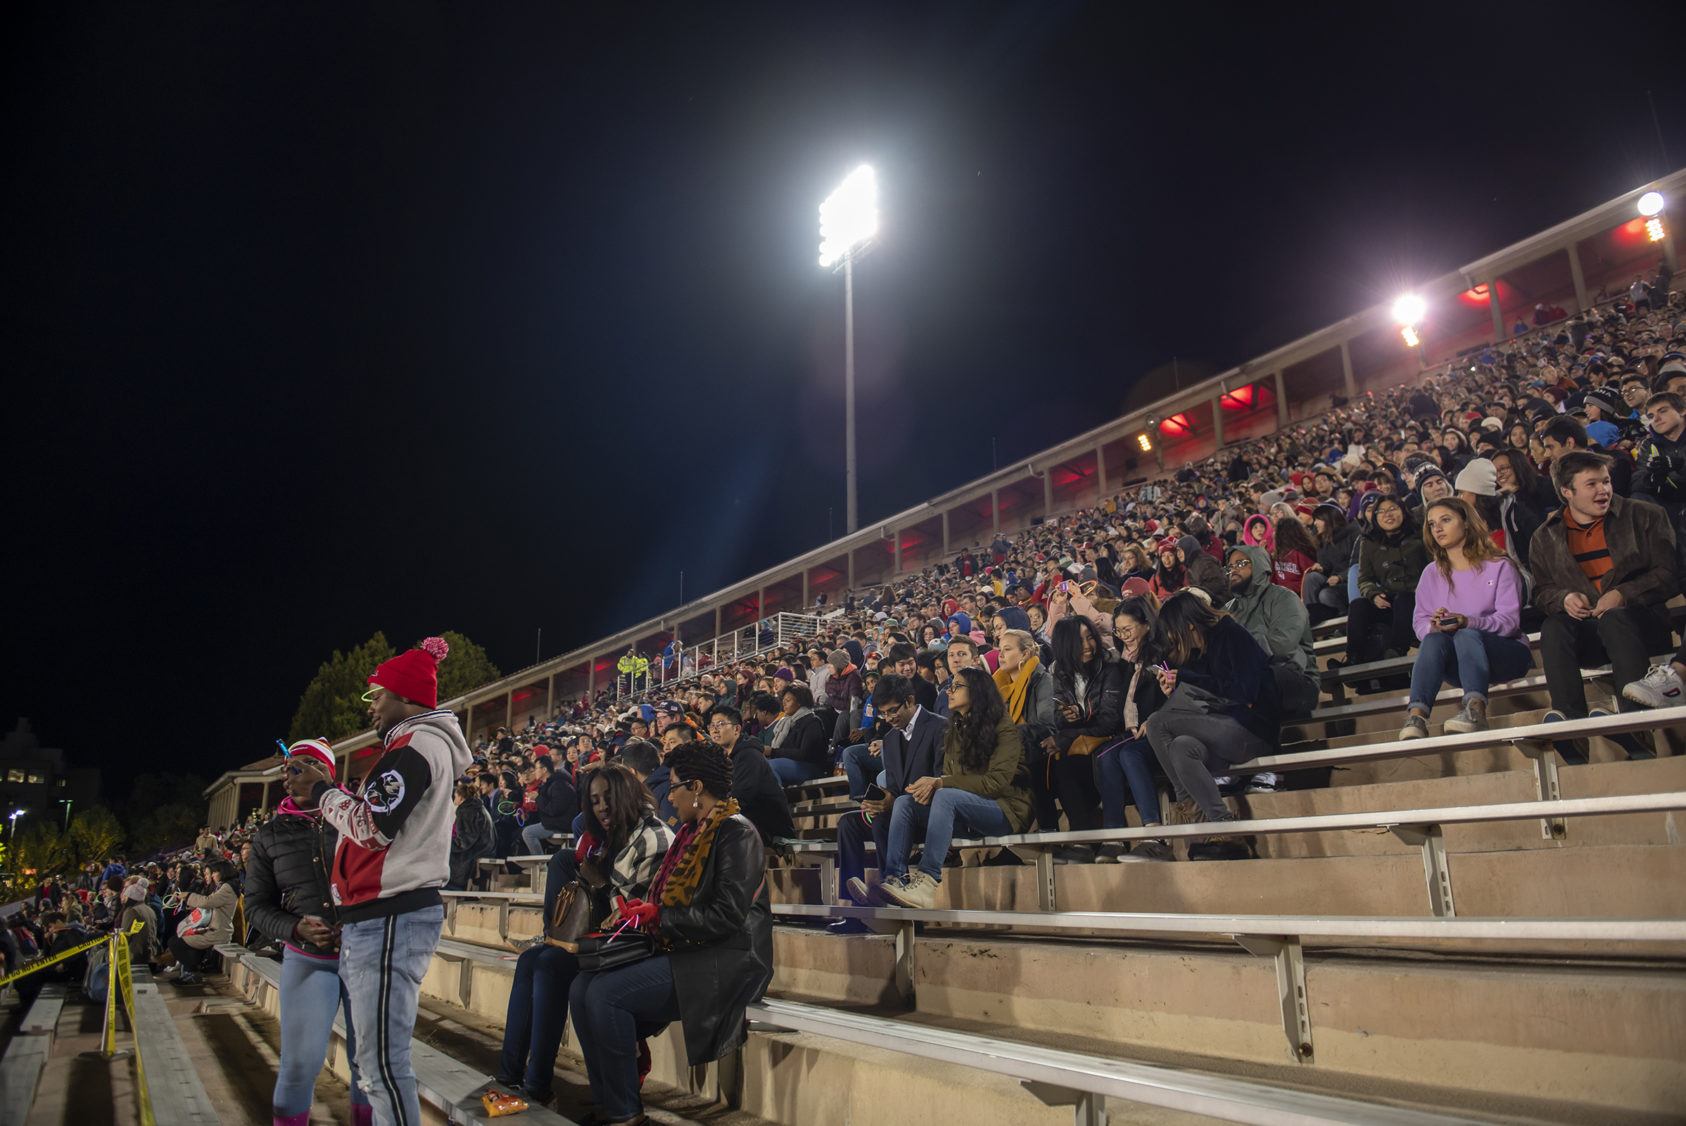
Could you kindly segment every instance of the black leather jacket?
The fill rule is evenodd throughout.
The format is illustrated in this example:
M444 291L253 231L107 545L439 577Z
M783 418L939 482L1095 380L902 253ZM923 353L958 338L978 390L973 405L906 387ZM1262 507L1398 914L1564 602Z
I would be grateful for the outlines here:
M772 931L763 846L756 828L740 814L722 823L691 903L683 907L662 907L658 921L659 935L673 946L670 955L689 1062L694 1066L722 1057L739 1044L744 1036L744 1009L763 995L772 975Z
M281 813L260 828L252 841L252 855L244 883L245 911L249 926L276 940L291 943L307 953L337 957L337 950L303 943L294 937L294 928L304 915L313 915L332 923L337 914L329 896L329 869L337 844L337 831L318 817Z

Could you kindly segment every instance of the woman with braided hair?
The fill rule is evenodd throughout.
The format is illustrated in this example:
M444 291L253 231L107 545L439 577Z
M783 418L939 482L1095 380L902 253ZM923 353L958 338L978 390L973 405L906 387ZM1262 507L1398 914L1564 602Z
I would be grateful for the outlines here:
M726 753L710 742L681 743L666 758L672 781L669 797L681 824L645 899L621 899L604 929L628 922L653 934L657 951L646 959L609 971L580 973L570 989L570 1009L586 1064L596 1110L594 1121L619 1124L643 1123L638 1076L638 1042L677 1020L682 1022L689 1065L696 1066L723 1057L743 1040L745 1008L762 994L771 978L771 926L761 837L731 797L731 765Z

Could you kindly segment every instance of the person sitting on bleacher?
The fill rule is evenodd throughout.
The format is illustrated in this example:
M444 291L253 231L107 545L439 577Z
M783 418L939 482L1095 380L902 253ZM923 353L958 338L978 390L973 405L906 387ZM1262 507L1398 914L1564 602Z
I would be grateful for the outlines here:
M1155 756L1145 734L1145 723L1164 701L1145 649L1159 608L1150 591L1126 594L1113 610L1113 635L1117 648L1119 666L1124 675L1123 739L1101 749L1094 757L1096 784L1101 796L1103 829L1126 828L1125 800L1135 803L1142 828L1161 825L1159 789L1154 780ZM1162 839L1140 842L1131 847L1120 844L1097 848L1097 860L1138 861L1174 859L1168 843Z
M574 848L557 854L569 858L560 887L580 877L592 898L591 921L595 924L608 916L614 897L643 898L674 838L671 831L656 814L654 800L632 770L614 762L587 774L588 807L582 812L585 828ZM575 952L542 940L522 952L517 961L507 1009L497 1082L523 1091L531 1102L544 1104L552 1098L552 1076L568 1013L568 994L579 968ZM555 898L547 887L545 920L550 920Z
M607 929L629 922L655 937L655 954L612 970L579 973L570 990L569 1007L586 1065L596 1111L592 1121L628 1125L645 1121L639 1094L639 1038L654 1035L675 1020L682 1023L687 1063L695 1068L723 1057L744 1041L746 1007L762 995L772 972L772 937L763 848L758 834L732 800L730 766L720 748L706 743L686 743L669 754L673 801L682 826L649 888L648 899L622 898L604 925Z
M892 804L888 848L879 853L883 878L877 892L899 906L917 909L932 907L947 853L957 831L980 836L998 836L1025 831L1031 819L1029 778L1017 727L1007 719L1004 702L989 674L977 667L959 669L948 684L950 721L944 737L941 773L916 777ZM918 869L907 868L914 844L923 843Z
M1679 591L1673 527L1665 511L1644 500L1625 500L1613 492L1609 457L1583 450L1570 450L1555 458L1551 476L1566 504L1535 532L1530 549L1535 604L1546 617L1541 629L1540 647L1552 706L1546 720L1578 719L1589 716L1581 668L1609 661L1616 684L1625 686L1646 677L1651 655L1669 649L1669 616L1664 604ZM1585 752L1570 742L1557 744L1567 761L1585 762ZM1628 757L1650 757L1636 739L1627 739Z
M741 713L731 705L719 704L710 709L707 727L709 738L727 754L732 766L733 795L743 813L760 832L765 843L770 844L775 840L796 838L797 834L785 792L764 756L762 745L755 737L744 734Z
M949 720L918 705L913 684L908 678L891 675L882 678L872 698L879 715L890 725L881 750L884 780L882 788L871 786L858 811L844 814L838 825L838 862L841 885L848 897L860 906L875 906L882 901L865 882L865 844L872 841L881 864L889 849L892 795L903 794L915 780L937 774ZM863 933L867 928L853 920L843 920L830 925L835 933Z
M780 696L781 710L767 740L769 762L782 785L788 786L810 781L830 773L832 769L827 733L823 722L814 712L814 700L806 684L792 683L785 688Z
M1000 662L993 679L1004 700L1009 720L1020 727L1021 743L1026 749L1041 748L1044 739L1052 736L1058 719L1055 707L1055 685L1053 676L1043 662L1039 647L1029 631L1008 629L996 636ZM1057 816L1051 794L1034 787L1038 823L1047 826L1055 825ZM1031 755L1033 777L1037 758L1033 751Z
M1426 506L1423 540L1430 559L1417 584L1412 623L1421 645L1413 670L1408 716L1397 737L1402 740L1426 737L1428 717L1443 683L1458 683L1463 691L1461 711L1443 724L1447 734L1485 730L1488 725L1487 697L1491 684L1523 676L1533 659L1520 630L1521 580L1513 563L1495 543L1480 515L1462 499L1445 497Z
M1404 504L1398 498L1384 497L1373 505L1370 527L1359 543L1359 598L1348 605L1346 665L1368 664L1388 656L1401 657L1415 646L1414 615L1416 585L1429 559L1421 537Z
M1241 546L1230 549L1227 558L1230 597L1226 607L1235 620L1247 629L1270 656L1284 716L1306 716L1315 707L1319 689L1311 674L1314 667L1314 644L1309 612L1302 598L1295 598L1286 587L1273 582L1270 558L1262 547Z
M1055 659L1053 703L1055 722L1034 752L1027 749L1028 776L1041 814L1039 828L1044 832L1058 831L1058 821L1048 817L1056 797L1069 831L1086 831L1101 828L1100 805L1092 755L1122 735L1126 676L1092 621L1085 617L1061 617L1055 624L1052 642ZM1095 855L1090 845L1072 844L1056 847L1053 855L1062 862L1091 862Z
M1165 602L1149 638L1149 651L1162 662L1154 671L1167 701L1145 722L1147 738L1173 786L1180 820L1219 823L1234 819L1222 799L1215 776L1232 766L1274 752L1280 739L1281 700L1268 655L1247 629L1226 613L1212 608L1196 595L1185 593ZM1242 859L1254 855L1247 842L1219 835L1189 847L1189 859Z

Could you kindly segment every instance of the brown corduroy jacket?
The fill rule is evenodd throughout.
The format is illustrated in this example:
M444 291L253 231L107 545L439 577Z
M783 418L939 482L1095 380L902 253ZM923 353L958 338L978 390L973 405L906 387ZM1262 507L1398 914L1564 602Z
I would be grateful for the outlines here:
M1665 510L1649 502L1615 496L1604 518L1604 533L1613 564L1604 588L1620 590L1626 606L1659 606L1679 592L1673 529ZM1564 509L1552 514L1535 532L1530 542L1529 560L1535 587L1534 604L1547 615L1562 611L1566 595L1579 592L1593 605L1601 596L1569 552L1563 519Z

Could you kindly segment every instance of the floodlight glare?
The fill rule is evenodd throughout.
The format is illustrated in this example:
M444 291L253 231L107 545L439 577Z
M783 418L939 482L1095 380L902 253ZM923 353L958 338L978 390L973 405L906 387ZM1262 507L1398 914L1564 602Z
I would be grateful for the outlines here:
M1420 322L1426 311L1426 304L1422 298L1414 294L1407 294L1397 298L1392 307L1392 312L1395 319L1401 325L1414 326Z
M871 166L862 165L849 174L841 185L819 207L821 240L819 262L822 267L831 267L846 257L854 250L872 239L878 231L879 217L876 176Z
M1640 197L1637 204L1639 213L1643 216L1650 217L1657 215L1663 210L1665 201L1661 194L1655 191L1649 191Z

